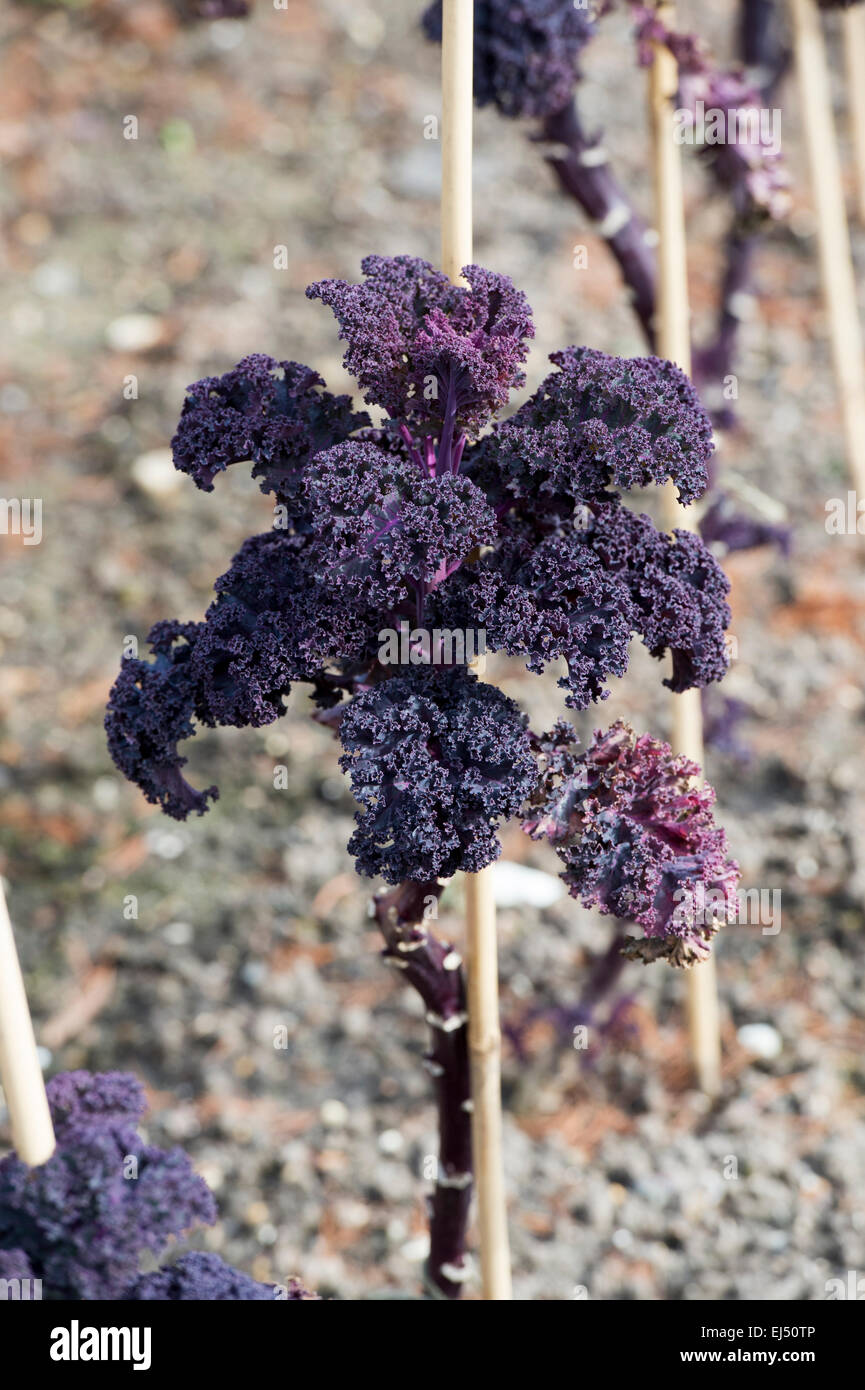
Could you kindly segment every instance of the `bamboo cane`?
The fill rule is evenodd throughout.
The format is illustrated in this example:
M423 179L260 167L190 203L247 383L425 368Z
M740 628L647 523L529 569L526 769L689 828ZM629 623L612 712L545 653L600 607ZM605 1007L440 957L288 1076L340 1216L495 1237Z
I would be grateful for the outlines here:
M482 1293L484 1300L500 1301L512 1299L510 1260L503 1164L500 1061L501 1043L499 1012L496 918L490 869L465 876L468 1027L472 1101L472 1134L479 1235Z
M845 58L847 73L847 96L851 137L853 146L857 189L857 210L859 223L865 225L865 7L859 3L843 13Z
M55 1149L55 1140L36 1043L4 892L0 880L0 1075L10 1116L13 1143L20 1158L31 1167L45 1163Z
M659 355L673 361L690 375L690 321L681 152L673 137L673 109L678 83L677 63L668 47L656 43L650 74L650 118L652 135L658 243L658 299L657 348ZM699 1087L709 1096L719 1093L721 1058L719 1009L714 959L710 957L686 972L687 1008L692 1060ZM688 756L702 768L704 759L700 691L696 689L672 696L672 745L674 753ZM697 529L690 510L679 505L673 483L664 489L664 513L666 528ZM658 6L659 19L669 28L674 28L674 4Z
M817 219L818 244L824 295L827 307L835 374L840 403L847 461L854 486L861 497L865 495L865 361L857 304L857 293L846 214L841 167L832 112L829 76L820 18L813 0L790 0L796 64L801 97L799 105L805 132Z
M482 1298L499 1302L512 1298L509 1247L503 1171L497 941L491 871L465 875L466 936L473 1151L480 1252ZM449 278L456 282L472 257L472 130L473 108L473 0L444 0L442 43L442 170L441 215L442 265Z
M473 0L444 0L442 42L442 173L441 196L441 255L443 270L453 282L460 281L463 266L471 262L473 238L472 211L473 39Z

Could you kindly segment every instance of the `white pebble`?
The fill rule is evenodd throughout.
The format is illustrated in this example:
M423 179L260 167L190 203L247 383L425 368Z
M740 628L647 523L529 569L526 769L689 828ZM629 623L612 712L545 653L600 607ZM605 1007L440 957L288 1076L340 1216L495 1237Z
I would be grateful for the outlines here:
M163 929L162 935L170 945L181 947L187 945L192 941L194 933L191 924L181 921L168 923Z
M389 1129L382 1132L378 1138L378 1147L383 1154L394 1155L402 1151L404 1144L403 1136L397 1129Z
M501 860L493 864L491 871L494 895L497 906L507 908L526 906L545 908L562 898L566 891L562 882L548 873L506 860Z
M186 838L175 832L154 830L148 833L146 837L148 848L158 857L170 860L177 858L183 853L187 845Z
M400 1254L408 1261L414 1263L423 1262L429 1254L429 1237L423 1235L414 1238L401 1247Z
M328 1128L335 1129L343 1127L349 1118L349 1112L345 1104L339 1099L332 1098L324 1101L320 1109L320 1118L323 1125Z
M131 313L119 317L111 321L106 328L106 340L109 347L118 352L143 352L153 348L161 341L163 334L163 320L153 315L142 313Z
M136 458L131 467L131 473L134 481L141 490L152 496L162 497L170 495L177 491L183 481L182 476L174 466L171 448L160 448L144 453Z
M783 1040L780 1034L770 1023L754 1023L744 1025L738 1029L737 1036L739 1042L746 1050L759 1057L766 1060L771 1060L779 1056L783 1047Z

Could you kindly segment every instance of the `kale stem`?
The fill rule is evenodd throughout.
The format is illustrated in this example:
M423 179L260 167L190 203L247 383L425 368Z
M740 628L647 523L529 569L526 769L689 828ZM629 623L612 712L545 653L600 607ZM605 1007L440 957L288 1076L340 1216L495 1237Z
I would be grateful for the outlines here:
M556 174L564 191L576 200L606 240L619 265L650 349L656 347L654 322L657 290L657 271L655 254L647 239L647 229L612 171L602 146L600 133L589 137L583 128L575 100L544 119L538 139L554 142L566 148L561 155L548 154L547 161Z
M466 1275L465 1240L472 1193L472 1158L469 1069L465 981L460 959L449 945L430 933L424 911L431 899L434 905L443 888L435 882L407 882L375 896L373 911L386 943L382 958L397 969L416 990L424 1003L432 1040L424 1061L435 1086L439 1133L439 1152L435 1188L428 1200L430 1228L430 1252L425 1275L433 1293L448 1300L459 1299Z
M456 425L457 408L456 395L456 378L452 367L448 373L448 384L442 430L440 438L436 471L439 477L453 471L454 438Z

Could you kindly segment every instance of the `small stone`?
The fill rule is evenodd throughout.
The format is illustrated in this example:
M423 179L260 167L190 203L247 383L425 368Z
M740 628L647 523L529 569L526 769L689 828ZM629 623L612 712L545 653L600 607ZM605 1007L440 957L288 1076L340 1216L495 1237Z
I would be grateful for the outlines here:
M403 1258L412 1263L421 1263L428 1257L430 1245L428 1236L422 1235L411 1239L402 1246L400 1252Z
M402 1134L397 1129L389 1129L382 1132L378 1138L378 1147L382 1153L390 1155L395 1155L401 1152L404 1146L404 1142Z
M339 1226L344 1229L359 1230L369 1224L370 1216L370 1210L365 1204L359 1201L350 1199L344 1199L336 1203L334 1209L334 1216Z
M742 1047L754 1055L766 1060L771 1060L779 1056L783 1048L783 1039L776 1029L769 1023L753 1023L744 1025L738 1029L737 1038Z
M193 928L188 922L176 921L168 924L163 928L162 936L171 945L179 947L188 945L193 940Z
M171 860L180 856L187 847L187 839L175 832L155 830L148 833L146 838L149 849L160 858Z
M120 793L120 785L117 778L109 776L101 776L93 782L92 793L94 802L100 812L107 813L113 810L117 805Z
M324 1101L321 1106L320 1111L321 1122L326 1128L337 1129L345 1126L349 1117L349 1111L343 1102L338 1099L332 1098Z
M561 880L545 872L505 860L500 860L492 865L491 872L495 901L498 907L511 908L526 906L541 908L548 907L563 897L566 890Z
M131 313L112 320L108 325L106 331L106 340L109 347L118 352L140 353L153 349L163 341L165 328L163 320L156 316L143 313Z
M151 496L160 497L168 496L178 491L183 481L182 476L174 466L171 448L159 448L145 453L137 457L131 467L132 479L141 490Z

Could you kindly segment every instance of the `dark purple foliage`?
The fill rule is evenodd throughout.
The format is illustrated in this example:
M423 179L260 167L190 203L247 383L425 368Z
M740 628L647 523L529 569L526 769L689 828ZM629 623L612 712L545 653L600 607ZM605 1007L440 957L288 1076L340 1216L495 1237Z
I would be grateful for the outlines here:
M550 374L529 401L496 430L484 450L516 496L528 502L539 495L564 495L578 503L597 497L610 487L628 489L674 480L682 503L690 503L706 489L708 461L713 449L711 422L687 376L676 365L655 357L620 359L593 349L572 347L550 355L559 370Z
M114 1072L95 1075L82 1070L57 1074L49 1083L48 1091L52 1120L57 1138L61 1141L68 1128L81 1124L96 1127L102 1124L109 1126L125 1121L133 1126L137 1125L146 1112L147 1104L143 1088L135 1078L127 1073Z
M34 1276L33 1270L27 1257L22 1249L0 1249L0 1280L33 1280Z
M360 662L369 665L377 646L378 620L364 605L347 603L337 587L324 584L315 569L320 560L308 538L288 536L277 531L249 537L233 560L230 569L215 582L217 598L208 610L192 656L196 686L196 714L203 723L258 727L274 721L284 713L282 697L288 695L292 681L318 682L333 657L345 663Z
M484 630L487 649L526 656L528 669L541 673L548 662L564 657L569 670L558 683L569 692L566 703L581 710L607 695L606 677L625 674L634 615L626 581L607 570L582 533L569 528L535 543L521 536L507 537L496 550L482 557L476 564L463 567L443 591L439 614L445 627Z
M515 814L531 790L536 773L525 718L516 704L495 687L480 682L463 668L418 667L383 682L357 696L347 707L338 730L345 751L340 763L349 774L354 795L362 806L349 848L361 873L382 876L390 883L452 876L459 868L474 873L493 861L501 851L494 829L500 819Z
M691 130L702 158L709 163L719 184L730 191L735 212L741 222L759 223L767 217L777 220L784 217L791 208L790 179L781 150L765 132L759 118L764 102L760 92L742 71L709 69L705 71L682 72L680 84L680 101L693 115ZM698 122L698 105L707 112L723 112L724 139L717 143L703 142Z
M198 793L182 780L177 743L192 733L192 722L260 726L280 716L291 683L309 683L321 723L337 731L358 810L349 848L360 874L381 876L394 887L375 901L388 959L420 994L433 1035L428 1064L436 1081L442 1164L432 1201L428 1284L446 1299L460 1294L472 1180L465 989L458 956L427 928L426 904L437 900L443 878L479 871L498 858L498 823L532 805L529 828L544 834L563 797L579 812L554 835L572 890L644 926L653 949L681 964L698 956L710 932L672 912L680 885L710 882L721 850L710 834L709 792L679 797L680 828L661 821L674 799L662 794L649 829L639 817L649 790L650 739L640 741L636 768L624 757L623 804L613 803L615 775L583 806L562 786L577 774L567 731L561 750L532 736L516 703L462 664L488 647L523 656L533 672L564 659L567 703L581 709L606 696L608 679L626 671L630 636L637 631L655 657L671 650L673 689L705 685L725 672L726 580L703 541L684 530L669 538L623 505L623 490L673 482L686 504L704 492L712 447L710 422L686 376L658 357L625 361L575 346L552 356L556 369L510 421L493 423L523 376L532 324L528 303L507 278L471 265L457 286L423 260L372 256L363 260L364 283L322 280L306 291L332 308L347 346L345 361L367 399L389 417L375 428L305 368L252 356L226 377L192 387L175 443L176 464L208 490L216 473L248 456L263 488L277 496L274 531L248 539L216 586L216 597L201 624L159 624L150 635L156 660L126 662L111 696L106 722L111 752L121 769L172 816L203 810L216 789ZM209 1298L264 1299L260 1287L198 1257L140 1280L135 1298L192 1299L206 1285ZM512 5L506 22L541 16L548 34L571 32L564 8ZM686 777L667 751L667 782Z
M112 690L105 722L110 753L124 774L141 788L146 798L177 819L184 819L193 811L203 815L209 800L219 797L215 785L199 793L180 774L187 761L176 745L194 734L193 716L205 725L264 726L280 717L293 680L315 684L320 703L327 704L338 698L341 674L357 661L365 670L375 656L379 619L361 605L346 604L336 588L324 586L314 571L308 539L274 531L249 538L215 586L217 596L201 624L158 623L148 636L156 661L126 658ZM329 684L323 667L331 664L331 653L339 653Z
M631 596L633 625L654 657L662 658L669 649L673 662L672 676L663 682L676 692L721 680L730 665L725 635L731 614L726 600L730 583L699 535L677 529L672 537L658 531L646 515L636 515L620 505L600 508L593 522L589 542L608 568L622 575Z
M496 549L461 567L439 590L432 606L438 623L445 627L484 630L487 650L526 656L528 669L541 672L549 661L564 657L569 670L558 683L569 692L565 703L581 710L607 695L606 679L626 673L631 633L638 634L653 656L660 659L670 650L674 669L664 683L678 691L720 681L729 667L725 632L731 616L726 597L730 586L719 564L699 537L680 530L672 537L658 531L648 516L634 514L613 498L586 506L582 525L556 523L547 533L533 526L503 537Z
M198 487L211 492L215 475L237 462L252 460L252 475L258 479L263 493L274 493L279 502L293 508L296 504L301 473L311 457L370 421L365 413L353 413L349 396L335 397L325 390L322 378L310 368L292 361L279 362L261 353L245 357L237 366L221 377L206 378L190 385L172 445L175 467L191 476Z
M739 867L728 858L726 836L713 820L714 791L696 782L700 770L686 758L673 756L668 745L635 732L620 721L604 733L598 731L584 754L576 753L574 730L562 722L539 742L543 772L525 828L535 838L548 837L566 866L562 876L573 896L605 913L642 927L646 940L632 939L627 953L646 960L662 957L681 967L701 960L718 925L734 916Z
M475 432L507 403L510 391L524 382L521 366L528 354L526 339L535 334L526 297L507 278L474 265L462 271L471 288L456 286L426 261L407 256L367 256L361 263L366 282L357 285L341 280L325 280L309 286L306 293L331 307L340 325L340 336L349 344L343 362L364 391L365 401L381 406L391 418L441 426L449 418L462 430Z
M375 445L352 440L320 454L307 486L323 567L331 580L347 587L359 600L385 611L399 605L409 590L432 589L478 544L490 544L496 539L496 517L485 496L466 476L449 474L424 478L412 461L388 455Z
M200 793L187 782L180 771L188 760L178 752L177 744L193 735L196 682L191 660L201 624L163 621L153 626L147 639L156 658L153 663L138 658L126 657L110 695L105 721L109 752L121 772L140 787L147 800L177 819L184 819L193 811L200 815L206 811L208 800L219 797L215 785Z
M556 368L518 413L473 444L470 440L519 386L532 325L528 302L506 277L470 265L466 289L416 257L366 257L363 284L324 280L307 291L333 308L348 346L346 362L368 396L392 417L375 429L307 367L249 356L231 373L191 387L175 442L175 462L208 490L216 473L244 457L279 502L273 531L249 538L219 581L203 623L159 623L150 634L155 660L127 659L112 692L106 722L112 757L149 799L177 818L203 811L217 790L196 791L184 780L178 744L193 733L193 723L258 727L279 718L293 682L309 683L323 722L340 729L355 794L363 807L350 847L363 873L381 872L392 884L480 868L499 853L493 825L517 809L529 786L531 760L524 722L512 702L452 664L442 641L419 651L425 666L395 667L381 644L403 624L477 634L486 647L524 656L533 672L563 658L568 704L581 709L606 695L608 678L625 673L630 635L637 631L655 656L672 652L674 690L705 685L725 672L726 580L701 540L684 532L671 539L623 507L620 491L673 480L684 503L703 492L712 445L710 422L685 374L658 358L623 360L575 346L552 356Z
M587 9L562 0L474 0L474 96L478 105L494 104L507 117L544 116L568 103L578 77L582 50L595 30ZM436 0L424 13L423 24L427 37L440 43L442 34L442 0Z
M101 1077L77 1071L48 1083L48 1096L57 1135L57 1150L43 1166L32 1170L13 1154L0 1161L0 1249L24 1253L35 1277L42 1279L46 1299L120 1299L139 1272L139 1256L146 1251L159 1256L169 1239L200 1223L211 1224L217 1218L213 1198L180 1149L165 1151L145 1143L135 1129L146 1103L136 1078L114 1073Z

